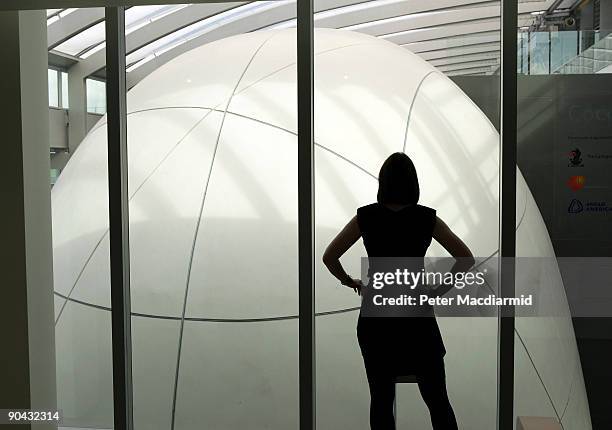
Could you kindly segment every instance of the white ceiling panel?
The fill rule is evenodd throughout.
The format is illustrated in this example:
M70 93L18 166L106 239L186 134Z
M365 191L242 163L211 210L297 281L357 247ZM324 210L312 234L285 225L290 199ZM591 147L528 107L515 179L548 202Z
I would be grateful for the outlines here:
M378 36L418 53L433 64L447 65L458 62L456 57L476 58L487 57L499 49L500 2L491 0L316 0L314 21L317 27L340 28ZM153 70L181 53L198 45L236 34L267 28L291 27L295 25L295 0L251 2L137 6L126 9L126 44L129 81L134 84ZM105 64L103 8L85 8L72 11L48 10L47 14L53 21L48 23L50 48L78 60L76 70L85 77L103 69ZM531 12L549 9L554 0L519 1L519 26L529 25L535 19Z

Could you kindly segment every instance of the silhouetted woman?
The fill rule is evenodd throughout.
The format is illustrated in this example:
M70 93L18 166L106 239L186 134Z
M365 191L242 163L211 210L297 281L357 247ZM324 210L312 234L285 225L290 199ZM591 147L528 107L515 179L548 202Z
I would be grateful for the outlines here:
M466 269L473 264L473 256L468 248L437 215L434 209L417 204L420 192L416 169L408 156L402 153L394 153L384 163L380 171L377 202L357 209L357 213L327 247L323 260L330 272L345 286L361 292L361 281L354 279L345 272L339 260L342 255L362 236L368 257L424 257L433 237L438 242L456 259L463 257L453 266L463 265ZM447 395L444 362L445 349L433 311L426 317L369 317L363 316L363 304L357 327L357 335L365 366L371 396L370 415L370 426L372 430L395 430L393 409L395 393L394 377L404 375L416 375L420 393L429 409L433 430L454 430L458 428L455 416Z

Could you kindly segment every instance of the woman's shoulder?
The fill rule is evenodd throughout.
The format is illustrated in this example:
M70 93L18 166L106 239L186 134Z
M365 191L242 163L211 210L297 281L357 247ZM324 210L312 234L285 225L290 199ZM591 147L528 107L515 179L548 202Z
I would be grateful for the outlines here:
M376 202L366 205L362 206L357 209L357 214L365 214L375 212L385 208L380 204ZM435 215L436 210L430 207L418 204L411 207L412 209L425 214L431 214ZM404 209L410 210L410 206Z
M378 210L378 209L380 205L379 204L375 202L364 206L362 206L357 209L357 213L364 212L369 212L373 211Z
M357 216L357 222L360 228L361 232L366 231L378 218L377 214L381 206L377 203L373 203L358 208L356 212Z
M433 208L426 206L418 204L415 206L422 212L427 214L434 215L436 214L436 210Z
M417 205L418 213L417 217L424 222L432 226L432 231L435 224L437 218L436 210L430 207L422 205Z

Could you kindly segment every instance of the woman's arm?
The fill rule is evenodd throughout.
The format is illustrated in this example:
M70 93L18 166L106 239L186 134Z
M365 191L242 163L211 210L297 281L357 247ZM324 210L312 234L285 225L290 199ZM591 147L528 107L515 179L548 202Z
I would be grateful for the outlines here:
M467 246L440 218L436 217L436 223L433 232L433 238L449 252L454 258L458 259L457 263L462 263L462 267L466 270L473 266L475 262L473 255L469 248Z
M360 281L354 279L347 274L340 261L340 257L358 240L361 235L356 215L347 224L338 234L327 247L322 258L323 262L334 277L338 279L342 285L352 288L358 293L361 286Z
M471 251L467 246L448 226L444 221L437 217L433 232L433 238L449 252L456 260L449 273L467 272L475 263L475 259ZM443 295L452 288L452 284L438 288L434 295L440 296Z

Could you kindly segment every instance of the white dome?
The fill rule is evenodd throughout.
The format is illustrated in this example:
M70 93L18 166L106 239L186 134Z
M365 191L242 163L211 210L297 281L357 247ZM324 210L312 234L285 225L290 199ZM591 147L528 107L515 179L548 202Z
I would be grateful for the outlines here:
M176 407L174 428L249 429L288 429L297 427L297 121L295 29L246 33L199 47L162 66L128 92L128 123L131 281L133 321L135 411L136 427L170 429L173 403ZM357 207L375 200L377 170L390 153L405 150L415 162L420 176L422 204L434 207L479 257L497 254L499 135L479 109L449 79L413 53L388 42L359 33L318 29L315 35L315 114L316 262L332 236L353 216ZM112 424L106 147L105 118L87 135L53 188L53 229L57 327L59 404L68 425L102 427ZM359 299L338 286L320 263L316 268L319 428L367 428L368 392L354 329ZM440 319L447 347L448 386L462 428L493 429L495 416L497 326L495 319ZM551 415L571 400L570 418L588 424L588 411L571 323L566 318L545 328L517 324L535 364L527 363L525 350L517 344L517 370L524 376L529 406L540 415ZM543 221L520 174L517 208L518 242L533 255L554 255ZM415 390L404 386L399 409L421 412L400 417L421 429L429 421ZM363 248L355 246L344 259L351 273L358 274ZM547 287L564 298L556 305L568 309L560 282ZM435 244L428 255L445 255ZM544 383L533 376L537 367ZM483 386L473 387L475 376Z

